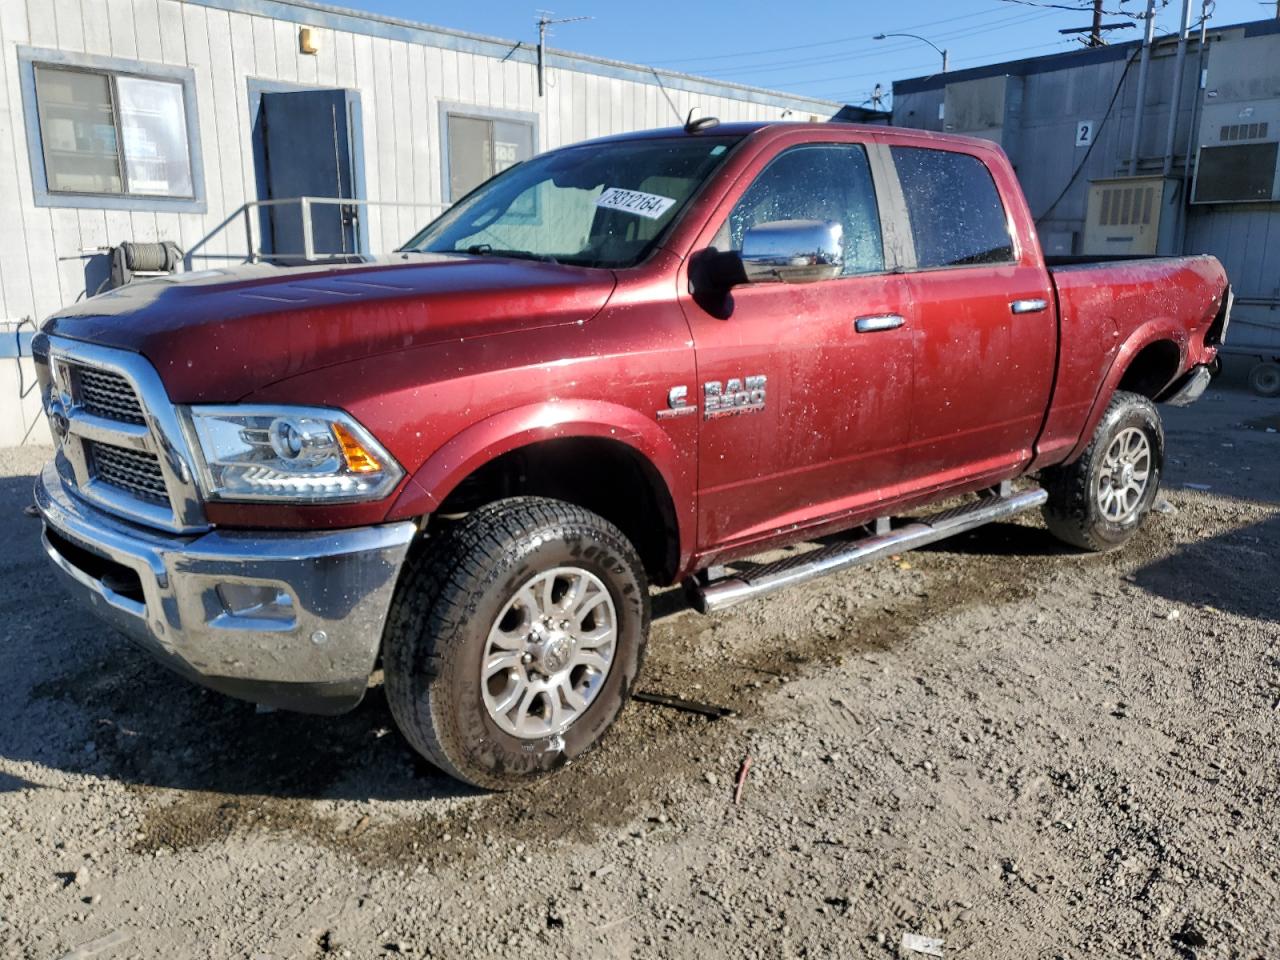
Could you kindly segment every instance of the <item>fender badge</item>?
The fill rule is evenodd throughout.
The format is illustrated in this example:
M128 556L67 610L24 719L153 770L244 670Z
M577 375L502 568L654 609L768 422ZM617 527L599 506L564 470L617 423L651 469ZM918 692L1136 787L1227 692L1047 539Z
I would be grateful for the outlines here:
M680 385L672 387L668 392L667 399L667 407L656 412L657 419L669 419L696 413L697 407L688 405L687 399L688 395L688 386Z

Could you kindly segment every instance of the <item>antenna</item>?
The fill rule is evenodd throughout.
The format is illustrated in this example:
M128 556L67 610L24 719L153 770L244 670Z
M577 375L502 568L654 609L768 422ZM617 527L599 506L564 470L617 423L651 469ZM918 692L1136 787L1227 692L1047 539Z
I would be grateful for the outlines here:
M548 26L583 21L593 19L589 16L581 16L562 18L554 18L552 11L540 10L538 14L537 24L538 28L537 67L538 95L544 96L545 44Z

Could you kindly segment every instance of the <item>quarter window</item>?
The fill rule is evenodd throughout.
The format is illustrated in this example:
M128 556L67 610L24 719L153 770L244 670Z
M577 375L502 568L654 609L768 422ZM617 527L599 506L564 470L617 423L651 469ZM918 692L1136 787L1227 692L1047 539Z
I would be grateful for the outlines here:
M891 153L901 185L915 246L917 266L922 269L1012 262L1015 258L1005 210L990 172L982 161L968 154L924 148L892 146Z
M779 154L756 179L735 206L716 245L740 252L745 230L761 224L784 220L809 220L836 221L844 227L844 276L884 271L884 255L878 208L866 150L857 144L819 144L792 147Z
M456 201L480 184L512 166L534 155L534 128L531 122L447 113L446 120L450 201Z
M35 89L47 187L49 193L182 198L194 198L192 166L183 83L109 72L34 65Z

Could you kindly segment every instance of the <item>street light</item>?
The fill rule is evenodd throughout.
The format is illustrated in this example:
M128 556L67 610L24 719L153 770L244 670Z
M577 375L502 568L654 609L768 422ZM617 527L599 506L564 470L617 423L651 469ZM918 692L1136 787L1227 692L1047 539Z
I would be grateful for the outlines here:
M931 47L941 55L942 59L942 72L947 72L949 65L948 51L940 48L937 45L925 38L917 35L905 33L895 33L889 34L881 33L873 37L874 40L882 40L894 37L903 37L915 39L925 43Z

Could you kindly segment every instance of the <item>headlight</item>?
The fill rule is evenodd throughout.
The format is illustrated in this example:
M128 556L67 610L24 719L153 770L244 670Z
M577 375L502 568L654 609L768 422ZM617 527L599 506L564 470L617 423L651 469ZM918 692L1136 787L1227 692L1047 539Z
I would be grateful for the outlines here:
M341 411L306 407L194 406L188 412L201 455L200 482L204 494L208 499L316 502L336 502L378 499L390 492L404 475L399 465L358 423Z

